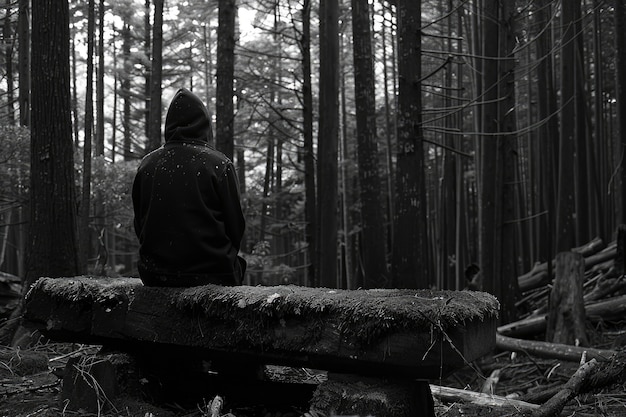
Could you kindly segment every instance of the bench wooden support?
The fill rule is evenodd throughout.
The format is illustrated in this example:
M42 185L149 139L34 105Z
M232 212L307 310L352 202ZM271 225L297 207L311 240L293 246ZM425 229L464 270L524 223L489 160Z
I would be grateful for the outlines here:
M195 373L206 376L205 363L222 364L219 374L223 381L228 376L235 380L236 392L241 389L241 381L251 385L257 366L269 364L320 369L339 374L354 374L363 379L373 378L372 390L383 391L377 379L394 381L383 385L397 387L384 394L389 400L420 397L417 404L405 401L412 410L432 406L432 398L426 380L439 378L494 350L498 302L486 293L419 290L366 290L348 291L289 286L269 287L224 287L212 285L194 288L148 288L136 279L75 278L39 279L27 295L25 315L28 324L55 340L101 345L127 353L137 362L140 373L148 373L173 363L172 369L181 370L186 378ZM331 392L336 381L334 376L318 388L315 398L321 398L321 392ZM161 372L158 378L174 379L174 372ZM237 370L233 364L242 364L247 371ZM393 417L411 415L399 410ZM180 385L173 382L172 389Z
M324 415L330 416L335 415L390 417L412 417L417 416L434 417L434 403L428 382L420 380L389 378L375 378L344 374L336 374L332 373L328 375L328 380L322 383L315 392L311 401L311 410L320 412Z
M120 397L132 397L156 405L175 404L192 410L218 395L229 400L229 406L244 407L261 404L268 406L281 405L297 406L303 409L307 406L318 385L311 383L277 382L268 379L258 373L259 367L249 368L241 365L232 369L229 364L221 364L228 367L228 372L207 371L208 365L204 362L199 362L192 358L145 355L132 354L117 351L113 352L104 347L98 354L71 358L66 367L61 396L64 405L64 409L77 412L82 410L93 414L114 409Z
M61 397L65 409L72 411L84 410L90 413L96 413L100 411L109 410L118 396L122 394L142 396L142 384L139 369L133 357L123 353L106 353L94 356L86 355L70 358L65 368Z

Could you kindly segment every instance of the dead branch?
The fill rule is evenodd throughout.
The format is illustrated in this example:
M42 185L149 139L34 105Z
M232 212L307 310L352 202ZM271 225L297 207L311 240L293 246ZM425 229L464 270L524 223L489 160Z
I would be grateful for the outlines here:
M493 407L513 407L519 410L527 411L531 410L538 409L539 405L495 395L488 394L454 388L430 384L430 386L433 397L450 402L462 401L472 403L472 404Z
M542 417L555 416L559 415L566 403L573 398L578 395L581 389L595 369L598 363L594 358L592 360L581 365L577 371L572 376L569 381L565 384L561 390L539 408L532 411L532 417Z

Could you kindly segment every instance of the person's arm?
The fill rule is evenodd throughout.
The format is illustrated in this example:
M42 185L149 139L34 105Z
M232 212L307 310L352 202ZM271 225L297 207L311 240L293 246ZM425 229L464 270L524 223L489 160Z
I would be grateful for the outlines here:
M219 184L219 191L223 204L224 216L226 228L226 233L233 245L239 250L245 229L245 220L241 205L239 187L239 183L235 169L231 161L229 162Z
M134 215L134 219L133 223L135 232L137 237L140 238L141 228L141 220L140 222L141 214L141 198L140 200L141 193L140 184L139 173L137 173L134 179L132 187L132 199Z

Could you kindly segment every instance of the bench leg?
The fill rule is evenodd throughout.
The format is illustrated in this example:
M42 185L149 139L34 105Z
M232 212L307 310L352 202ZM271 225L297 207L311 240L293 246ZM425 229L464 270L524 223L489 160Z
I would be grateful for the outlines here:
M93 355L86 355L69 359L66 365L61 394L61 398L66 409L72 411L83 410L92 413L99 413L111 408L117 396L122 393L133 395L138 395L141 390L141 386L138 367L132 357L123 353L114 353L102 354Z
M319 385L311 401L311 410L320 412L326 415L356 415L363 416L374 415L378 417L408 417L419 416L434 417L434 402L428 381L401 379L389 379L366 377L354 375L328 373L328 380Z

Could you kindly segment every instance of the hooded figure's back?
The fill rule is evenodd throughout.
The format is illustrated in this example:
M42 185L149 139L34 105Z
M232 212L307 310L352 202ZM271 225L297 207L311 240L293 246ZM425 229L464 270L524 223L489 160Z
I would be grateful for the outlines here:
M134 183L132 195L135 218L135 230L140 242L139 274L146 285L165 285L186 286L213 283L228 285L239 284L237 274L237 256L245 225L240 203L239 188L234 166L228 158L210 146L209 142L212 138L210 117L202 101L188 90L180 89L170 104L166 118L165 145L149 154L141 161Z

